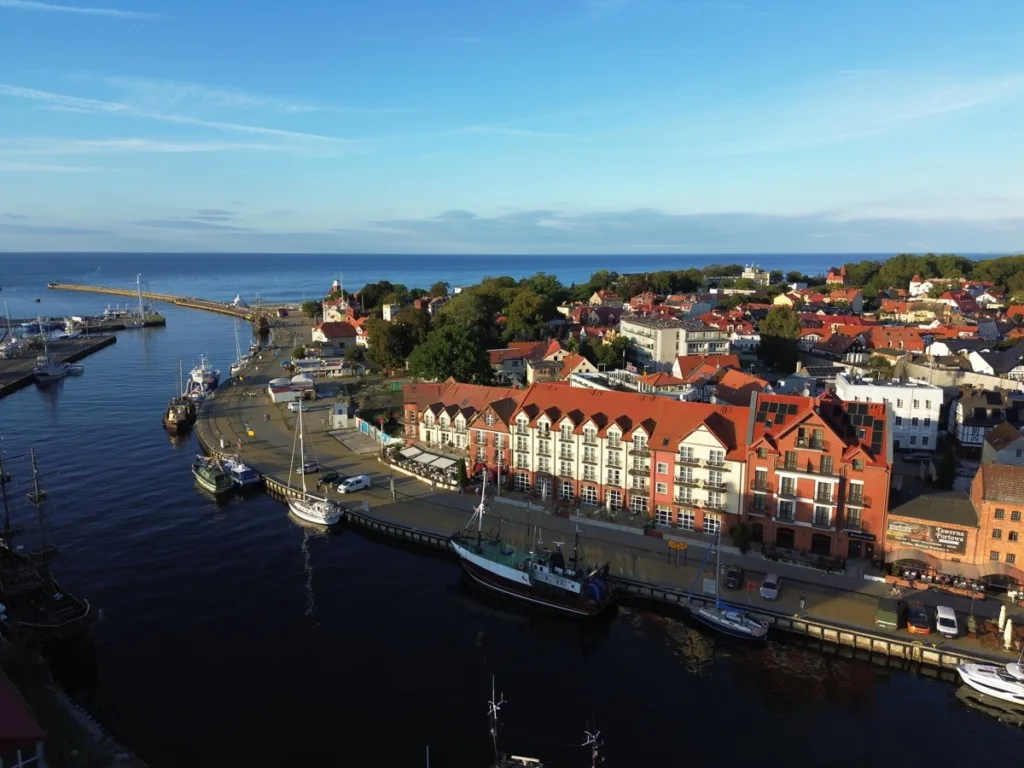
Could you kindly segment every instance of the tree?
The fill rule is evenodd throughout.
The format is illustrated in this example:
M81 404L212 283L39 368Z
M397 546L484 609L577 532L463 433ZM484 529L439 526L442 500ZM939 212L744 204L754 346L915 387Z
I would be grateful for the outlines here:
M563 302L569 297L569 292L561 283L556 276L540 272L520 281L520 286L547 298L554 306Z
M461 458L457 461L456 470L456 482L461 487L465 487L468 482L468 474L465 459Z
M750 278L737 278L734 283L734 288L745 290L756 290L758 287L758 283Z
M778 306L771 309L768 314L758 325L760 340L758 351L759 358L769 366L785 372L794 371L797 360L797 342L800 330L799 316L796 311L787 307Z
M595 365L609 369L618 369L624 367L625 353L629 345L629 339L624 336L618 336L611 343L593 346L593 351L594 359L590 361Z
M450 286L448 282L442 281L438 281L431 286L428 293L432 297L442 297L448 295Z
M379 305L384 297L396 290L396 286L386 280L382 280L375 283L367 283L360 292L360 303L364 312L368 312Z
M377 366L386 371L398 370L404 367L406 357L408 353L408 332L406 326L396 323L389 323L380 318L373 318L368 323L369 345L366 354L367 358Z
M300 345L294 348L292 352L292 360L298 360L306 358L306 348Z
M491 311L488 306L488 302L473 290L463 292L440 308L434 318L434 322L436 326L458 325L473 329L477 333L489 335L493 330L494 321L497 311Z
M530 340L540 339L544 334L547 320L552 319L557 313L551 301L540 294L528 289L519 291L508 307L505 313L507 320L504 333L505 339Z
M357 364L363 362L365 356L363 348L358 345L354 345L345 350L344 360L351 365Z
M806 282L803 274L799 271L794 271L786 272L785 279L786 282L791 283Z
M942 457L936 471L936 475L935 484L938 489L949 490L953 489L956 476L957 464L956 458L952 450L947 450Z
M302 303L300 307L301 312L307 317L314 320L320 313L322 308L320 303L312 300L307 300Z
M425 341L431 327L430 315L426 312L412 307L406 307L397 313L393 318L393 323L405 326L407 338L409 343L406 353L411 352L413 347Z
M784 276L783 271L779 270L772 270L769 274L769 279L771 284L778 284L784 282Z
M408 358L408 365L413 374L429 380L443 380L453 377L460 382L486 384L490 382L492 374L487 351L479 335L467 326L451 324L434 329L429 333L425 342L416 347Z

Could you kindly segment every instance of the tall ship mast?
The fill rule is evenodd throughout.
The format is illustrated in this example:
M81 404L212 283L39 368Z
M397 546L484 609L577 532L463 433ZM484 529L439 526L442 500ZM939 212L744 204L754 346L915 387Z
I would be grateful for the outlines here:
M483 519L486 513L486 472L481 489L480 502L465 529L452 535L450 541L466 572L476 583L498 593L539 606L579 616L589 617L597 615L614 603L615 595L607 580L609 564L593 569L582 568L578 529L575 535L572 558L567 562L559 544L554 551L544 550L538 552L514 546L500 539L500 528L494 537L483 536Z

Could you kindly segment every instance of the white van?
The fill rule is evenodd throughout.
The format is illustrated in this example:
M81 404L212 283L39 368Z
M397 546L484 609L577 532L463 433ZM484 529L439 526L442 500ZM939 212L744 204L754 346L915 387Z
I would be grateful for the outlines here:
M959 627L955 612L948 606L939 605L935 607L936 623L936 628L939 634L950 639L956 639L959 635Z
M371 483L369 475L360 475L351 477L341 481L337 486L338 493L345 493L352 492L370 487Z

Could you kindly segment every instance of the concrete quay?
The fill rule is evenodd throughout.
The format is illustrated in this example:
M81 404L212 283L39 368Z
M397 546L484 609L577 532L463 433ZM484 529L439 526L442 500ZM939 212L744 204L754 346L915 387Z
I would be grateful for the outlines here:
M806 637L830 649L875 659L916 662L947 669L966 659L1008 661L1014 655L983 646L981 641L964 637L955 640L879 631L874 626L876 597L887 595L889 586L850 575L826 575L813 569L767 561L755 552L744 554L724 546L722 564L743 566L746 576L744 588L734 592L723 590L723 598L772 623L778 629ZM346 523L378 534L446 550L448 535L468 523L476 499L398 472L375 451L366 455L348 447L329 428L329 415L335 399L317 400L303 416L307 456L345 475L368 474L374 486L349 497L326 493L354 507L345 513ZM571 549L577 523L583 550L589 563L609 562L610 572L624 593L678 611L694 582L709 543L698 535L690 539L685 555L669 548L668 540L641 535L584 518L568 520L536 505L491 503L491 527L501 520L503 537L529 545L536 535L546 547L558 542ZM196 428L199 441L209 453L238 455L264 477L269 492L278 497L299 493L300 477L290 473L297 415L268 401L266 383L278 375L280 358L265 351L243 380L226 384L202 407ZM970 611L981 621L997 615L1001 602L993 598L977 602L931 590L907 595L928 605L945 604L957 610L963 630ZM760 599L757 588L767 570L781 575L781 598L770 603ZM1007 610L1017 626L1024 618L1015 607Z
M162 302L193 309L203 310L248 320L254 319L256 311L252 308L238 308L222 303L194 297L186 297L169 294L142 291L143 300ZM138 291L133 289L64 283L48 283L48 289L111 295L133 298L138 297ZM261 309L269 311L277 308L277 305L264 305Z
M72 363L82 359L116 342L116 335L100 335L61 340L47 343L50 354L63 362ZM36 352L29 351L26 356L17 358L0 360L0 398L33 383L32 371L36 364Z

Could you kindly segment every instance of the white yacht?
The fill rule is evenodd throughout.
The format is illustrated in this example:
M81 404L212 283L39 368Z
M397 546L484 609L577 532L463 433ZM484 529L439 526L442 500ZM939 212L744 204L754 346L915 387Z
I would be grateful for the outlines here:
M958 674L967 686L978 692L1005 702L1024 706L1024 666L1019 658L1017 662L1002 665L965 663L957 667Z
M205 356L201 356L199 364L194 367L190 373L190 381L194 383L205 392L213 391L218 386L220 377L220 371L212 368L207 360Z
M341 518L341 510L338 504L328 499L314 496L308 493L306 486L306 462L304 452L304 443L302 421L302 409L298 413L298 428L296 432L296 439L298 443L300 452L298 469L301 479L302 497L287 500L289 509L292 514L305 521L316 524L329 526L338 523ZM290 469L289 484L296 469L294 462L294 446Z

